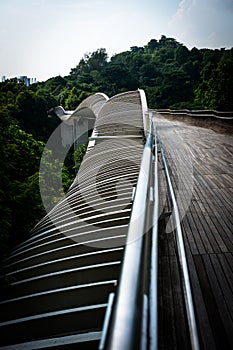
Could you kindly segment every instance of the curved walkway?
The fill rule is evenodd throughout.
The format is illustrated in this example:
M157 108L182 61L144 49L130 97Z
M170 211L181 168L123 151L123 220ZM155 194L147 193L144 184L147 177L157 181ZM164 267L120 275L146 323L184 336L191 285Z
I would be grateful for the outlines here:
M182 219L182 226L185 237L185 241L195 304L201 344L202 349L233 349L233 227L233 135L219 133L209 129L191 125L179 121L179 115L176 120L163 117L158 113L154 113L154 118L158 134L165 148L175 190ZM166 219L166 229L160 232L159 250L160 258L159 295L163 295L160 301L160 348L168 349L177 347L181 349L185 349L185 320L180 308L182 304L180 292L177 288L178 269L176 259L174 238L169 223ZM160 188L165 187L163 173L160 169ZM159 211L163 212L166 201L165 195Z

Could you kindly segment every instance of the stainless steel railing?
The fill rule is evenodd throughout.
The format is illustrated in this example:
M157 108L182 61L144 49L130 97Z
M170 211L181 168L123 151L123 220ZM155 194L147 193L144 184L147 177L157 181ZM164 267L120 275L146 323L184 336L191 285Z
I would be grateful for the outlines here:
M141 326L141 321L143 310L142 304L144 299L143 294L143 258L145 243L147 216L147 210L150 193L150 186L151 180L153 137L151 129L144 149L144 150L135 194L129 226L122 267L118 288L115 298L115 302L106 339L106 344L105 348L113 350L125 349L130 350L136 349L136 338Z
M159 218L158 159L158 144L160 144L161 153L172 210L172 218L174 223L178 252L179 263L181 268L182 284L188 323L191 347L192 350L199 350L199 342L189 275L182 231L180 221L178 208L167 164L163 147L160 141L157 142L156 131L151 123L149 134L142 157L141 166L135 193L122 267L118 288L115 296L111 298L111 303L107 310L101 344L99 349L112 350L124 349L131 350L139 349L142 350L154 350L158 349L158 224ZM153 200L153 209L151 216L149 205ZM148 273L147 280L147 287L144 286L145 280L145 272Z
M159 210L159 202L158 179L158 147L157 140L156 129L153 125L154 141L154 146L153 177L154 178L153 185L153 195L154 199L153 208L153 217L151 237L151 242L150 281L149 294L150 316L149 331L150 339L150 343L149 350L156 350L158 347L158 281L158 232Z

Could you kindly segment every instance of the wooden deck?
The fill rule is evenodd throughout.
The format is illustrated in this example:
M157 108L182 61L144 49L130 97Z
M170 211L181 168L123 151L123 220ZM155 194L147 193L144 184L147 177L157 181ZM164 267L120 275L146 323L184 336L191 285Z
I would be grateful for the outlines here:
M201 349L233 349L233 214L233 183L232 179L233 169L233 136L225 133L219 133L210 129L194 126L175 120L171 120L155 113L154 118L157 128L158 135L164 146L180 211L191 280L199 333ZM159 172L161 197L160 209L159 260L159 349L190 349L189 344L179 273L179 269L176 255L175 240L168 216L162 214L169 211L166 200L165 182L162 166Z

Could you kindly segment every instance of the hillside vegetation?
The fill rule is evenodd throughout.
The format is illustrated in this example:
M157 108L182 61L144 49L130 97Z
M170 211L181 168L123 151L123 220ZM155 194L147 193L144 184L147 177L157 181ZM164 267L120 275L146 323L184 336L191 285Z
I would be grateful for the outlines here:
M117 54L109 59L105 49L101 48L89 54L85 54L76 67L72 68L69 75L65 77L58 76L38 85L57 99L58 103L69 109L74 109L86 97L93 92L100 91L112 96L117 93L140 88L146 90L149 108L171 108L214 109L224 111L233 110L232 90L233 86L233 49L227 50L223 48L214 50L193 48L190 50L182 44L173 39L162 36L160 40L153 39L143 47L134 46L128 51Z

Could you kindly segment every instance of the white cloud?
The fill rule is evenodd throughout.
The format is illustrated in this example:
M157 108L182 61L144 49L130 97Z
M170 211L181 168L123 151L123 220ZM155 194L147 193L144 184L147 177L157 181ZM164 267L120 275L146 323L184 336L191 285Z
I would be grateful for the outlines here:
M232 34L233 30L233 20L232 11L229 11L229 8L233 8L231 5L233 1L225 0L181 0L178 9L170 21L168 26L169 28L169 32L172 32L174 37L178 40L185 43L190 47L196 46L197 47L207 47L211 48L228 47L233 46Z
M180 19L188 15L192 10L194 6L195 8L196 2L196 0L181 0L179 4L178 10L177 11L173 17L173 19Z

